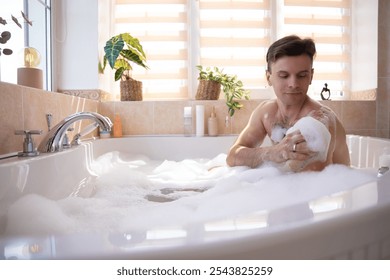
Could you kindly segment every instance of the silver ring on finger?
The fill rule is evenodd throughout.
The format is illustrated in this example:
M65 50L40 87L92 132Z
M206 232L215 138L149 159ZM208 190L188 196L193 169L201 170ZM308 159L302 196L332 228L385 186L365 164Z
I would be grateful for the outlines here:
M294 154L297 150L296 149L297 143L294 143L293 148L292 152L293 150Z

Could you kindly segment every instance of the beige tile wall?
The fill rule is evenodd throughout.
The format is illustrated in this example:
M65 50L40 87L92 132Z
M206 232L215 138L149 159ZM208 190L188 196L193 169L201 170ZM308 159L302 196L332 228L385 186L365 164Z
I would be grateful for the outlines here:
M90 111L97 112L98 105L98 101L57 93L1 82L0 83L0 155L22 150L23 144L23 136L13 134L15 130L43 130L43 134L47 132L47 128L46 113L52 113L52 127L65 117L73 113L84 111ZM33 135L34 142L39 144L43 137L43 135ZM76 122L75 131L79 132L84 125Z
M183 108L190 105L193 109L193 134L195 134L195 105L202 103L205 107L205 131L207 135L207 119L214 105L217 114L219 134L238 134L245 126L253 109L263 100L255 100L243 101L244 108L236 112L233 118L228 118L227 124L225 120L227 115L227 108L223 100L213 101L198 101L194 100L182 101L146 101L124 102L100 102L75 96L44 91L0 82L0 115L1 119L0 126L0 155L21 150L24 137L13 134L16 129L30 130L35 129L41 129L47 133L46 113L53 113L53 126L69 114L82 111L89 111L98 112L109 117L114 121L115 114L119 114L122 121L123 135L184 134L183 119ZM323 101L323 103L333 109L345 126L347 133L374 136L382 133L376 129L377 101ZM78 133L85 124L76 124L75 129ZM44 135L34 137L36 143L40 142Z
M227 108L223 101L198 101L191 100L187 101L153 101L119 102L101 102L99 105L99 111L113 119L115 114L120 114L123 126L124 134L130 135L149 134L184 134L183 120L183 115L184 107L188 106L192 107L193 117L193 129L192 133L195 134L195 106L202 103L205 107L205 133L207 133L207 125L206 127L207 118L211 113L213 105L217 115L219 132L222 134L238 133L238 129L242 126L241 123L247 120L245 112L258 103L258 101L252 101L247 103L246 109L238 114L237 123L229 119L228 127L225 127L225 118L227 115Z
M247 123L253 109L263 100L257 100L243 101L244 107L239 111L237 111L233 118L228 118L228 123L225 122L227 115L227 108L223 100L213 101L188 101L152 101L130 102L101 102L99 105L99 112L108 116L112 119L116 113L121 116L124 134L128 135L179 134L183 134L184 130L183 125L183 108L190 105L193 109L193 134L195 134L195 106L202 103L205 107L205 132L207 135L207 119L210 114L214 105L218 121L218 130L220 134L236 134L240 133ZM338 116L345 126L347 133L372 136L377 136L376 125L376 101L322 101L323 104L330 107ZM365 112L363 117L362 112Z

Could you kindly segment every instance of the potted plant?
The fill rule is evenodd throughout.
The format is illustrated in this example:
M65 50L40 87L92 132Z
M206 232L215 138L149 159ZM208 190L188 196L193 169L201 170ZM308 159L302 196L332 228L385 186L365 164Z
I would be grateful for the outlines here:
M150 68L146 65L146 57L143 48L138 39L133 37L128 33L123 33L112 37L112 38L107 41L104 50L103 65L100 65L100 72L103 73L108 62L111 68L115 70L115 76L114 74L115 81L121 80L120 81L121 101L135 101L142 100L142 82L136 80L131 77L132 63L134 63L146 69Z
M236 75L230 75L223 72L223 69L219 69L218 67L208 67L204 68L203 66L199 65L195 67L199 70L199 78L198 76L199 83L196 95L196 99L201 100L217 100L219 97L221 86L223 91L224 92L229 115L232 117L237 109L240 109L244 106L237 99L249 99L249 91L244 89L242 81L238 79Z

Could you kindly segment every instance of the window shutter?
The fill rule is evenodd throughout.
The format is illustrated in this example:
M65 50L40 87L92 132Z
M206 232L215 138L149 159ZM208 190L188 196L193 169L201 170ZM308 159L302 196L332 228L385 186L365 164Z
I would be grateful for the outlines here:
M310 37L314 39L317 49L317 54L314 64L314 77L311 89L313 94L319 94L324 84L327 83L332 93L332 96L346 94L346 89L349 88L350 73L349 69L350 61L350 0L284 0L283 16L284 14L283 35L296 34L303 37Z
M147 99L153 99L188 98L188 75L187 71L188 65L188 57L187 6L187 0L116 0L114 12L114 35L125 32L129 32L134 37L138 38L143 47L147 57L147 63L150 69L146 70L136 65L133 68L133 78L143 82L143 97ZM117 90L119 93L119 84Z
M317 56L314 63L315 72L313 82L310 88L311 95L318 98L323 85L327 82L334 98L336 93L348 94L350 75L350 0L182 0L114 0L112 36L126 31L139 39L146 53L149 71L134 65L133 78L143 81L144 99L182 99L193 98L197 72L195 66L199 64L206 66L216 66L224 69L226 73L235 74L243 81L245 88L254 90L266 87L265 74L265 55L276 34L280 36L296 34L302 37L310 37L315 40L317 48ZM115 93L119 94L119 82L115 82L111 78Z
M200 64L204 66L216 66L224 69L227 74L236 74L247 89L260 88L265 86L265 57L267 49L270 43L270 0L200 0L199 10L200 18Z

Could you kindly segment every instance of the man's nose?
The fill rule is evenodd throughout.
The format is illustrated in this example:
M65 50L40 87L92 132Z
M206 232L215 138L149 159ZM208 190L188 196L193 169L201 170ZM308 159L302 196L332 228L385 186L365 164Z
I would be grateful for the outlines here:
M288 82L288 86L291 88L295 88L298 87L298 81L297 77L295 77L291 75L289 78Z

